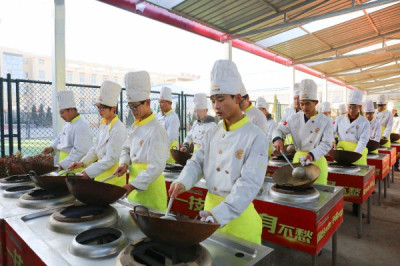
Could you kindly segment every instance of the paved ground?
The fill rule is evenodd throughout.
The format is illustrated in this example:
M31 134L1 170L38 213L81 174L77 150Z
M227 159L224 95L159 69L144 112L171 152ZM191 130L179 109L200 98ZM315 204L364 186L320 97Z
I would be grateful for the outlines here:
M363 235L362 239L358 239L357 234L357 218L351 214L352 204L348 202L344 202L344 220L339 229L338 240L337 265L348 265L355 266L360 265L364 266L369 265L400 265L400 172L395 172L395 176L394 183L390 183L390 186L387 191L387 198L383 200L383 184L382 187L382 195L381 206L378 206L378 185L375 189L376 193L371 195L372 199L371 224L367 224L366 218L363 219ZM263 243L275 249L275 265L312 265L312 260L311 255L280 246L268 243ZM317 265L331 265L331 257L332 245L330 240L325 246L322 253L317 259ZM366 203L362 212L366 214Z

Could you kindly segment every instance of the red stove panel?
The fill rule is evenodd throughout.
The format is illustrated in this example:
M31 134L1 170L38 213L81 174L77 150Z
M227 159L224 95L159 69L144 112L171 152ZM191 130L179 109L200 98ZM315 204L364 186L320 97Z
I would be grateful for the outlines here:
M400 143L392 143L391 146L391 148L395 148L396 150L396 158L399 159L400 159Z
M396 148L386 148L382 149L378 149L378 153L380 153L389 154L390 156L390 167L394 165L396 161L397 156L396 152Z
M367 164L373 166L375 166L375 178L378 180L383 180L389 173L390 169L389 168L390 156L388 153L385 157L381 158L367 158Z

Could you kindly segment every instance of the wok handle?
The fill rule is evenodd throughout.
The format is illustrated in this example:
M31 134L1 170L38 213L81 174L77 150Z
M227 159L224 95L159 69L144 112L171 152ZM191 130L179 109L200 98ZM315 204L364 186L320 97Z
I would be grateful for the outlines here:
M148 216L151 217L151 215L147 207L143 205L135 205L133 209L133 211L136 215L136 210L137 208L141 208L145 210L146 211Z

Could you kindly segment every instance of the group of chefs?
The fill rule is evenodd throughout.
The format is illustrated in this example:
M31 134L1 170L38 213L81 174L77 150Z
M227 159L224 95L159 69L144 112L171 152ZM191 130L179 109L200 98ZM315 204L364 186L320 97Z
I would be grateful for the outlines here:
M305 164L313 163L322 170L316 182L320 184L327 184L327 163L324 156L336 145L335 136L339 139L337 147L363 154L357 163L366 165L366 146L369 139L389 138L394 116L387 110L384 95L378 98L378 109L374 110L372 101L365 101L363 110L366 117L360 115L363 92L356 90L350 91L346 112L333 120L318 110L317 85L313 80L307 79L295 84L293 106L286 110L284 117L277 125L268 112L269 106L265 99L260 97L253 104L247 92L235 63L229 60L219 60L214 63L210 78L210 97L213 109L221 121L216 125L214 118L208 115L208 101L205 93L199 93L194 96L196 120L181 146L181 151L187 151L194 145L194 154L183 169L178 179L173 182L168 192L162 173L167 162L174 163L169 150L178 146L179 118L172 108L172 95L170 87L162 87L159 103L161 111L156 117L151 108L150 97L151 84L149 75L146 71L130 72L125 75L126 100L135 120L128 132L116 113L116 108L122 87L113 81L104 81L95 105L102 119L94 143L91 129L88 123L78 112L72 91L60 91L57 96L60 115L66 122L58 136L49 147L44 148L43 153L59 153L58 166L70 170L97 181L113 176L107 183L124 187L130 200L162 211L166 209L168 196L175 197L190 189L203 177L208 190L203 211L200 213L203 219L217 222L221 225L220 230L255 243L261 244L262 221L252 203L264 182L268 161L273 149L283 152L284 142L294 143L296 151L293 161ZM126 174L129 170L129 179L127 183Z

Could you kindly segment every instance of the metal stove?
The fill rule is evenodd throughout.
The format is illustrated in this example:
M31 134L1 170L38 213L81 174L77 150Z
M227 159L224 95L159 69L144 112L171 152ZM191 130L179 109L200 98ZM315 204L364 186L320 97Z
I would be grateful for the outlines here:
M334 172L346 174L352 174L357 173L360 171L360 167L357 165L352 164L350 165L343 165L336 163L331 162L329 163L328 164L328 171L330 172Z
M307 203L311 202L316 201L319 199L320 195L319 191L313 187L309 187L303 190L300 190L288 189L280 187L275 184L275 185L271 186L269 190L269 195L274 199L278 201L288 202L295 203Z
M70 192L66 190L47 190L39 188L29 191L25 193L19 198L18 202L18 206L25 208L39 209L52 207L53 206L59 206L73 203L75 200L74 196Z
M49 219L48 224L49 229L56 232L68 234L76 234L89 229L97 227L108 227L112 226L116 224L118 220L118 214L115 208L111 206L104 206L106 207L99 206L80 204L81 205L70 205L59 209L53 213Z
M4 190L10 187L18 185L34 185L29 175L14 175L12 176L11 176L3 178L0 179L0 189L2 189Z
M103 240L98 241L93 239L102 239L109 237L104 241L115 246L113 239L118 238L118 233L106 231L105 233L82 233L80 237L67 234L60 234L49 229L46 225L50 215L56 210L54 209L48 209L26 215L21 215L6 219L6 227L12 228L20 237L23 244L27 244L31 248L38 258L48 265L85 265L108 266L117 264L117 254L99 258L84 258L89 251L77 256L73 252L75 244L73 239L80 239L77 241L84 245L92 245L91 252L101 252ZM253 265L259 262L262 266L271 264L273 250L267 247L247 242L222 233L217 232L209 238L201 243L201 246L206 248L212 258L212 265ZM131 208L124 206L135 206L125 201L123 205L116 203L111 206L118 212L119 219L114 228L123 232L130 243L134 243L146 237L137 227L134 223L129 214ZM99 248L94 247L99 244Z
M268 167L271 166L280 167L288 165L288 163L285 159L281 159L276 157L272 157L269 161L268 163Z

